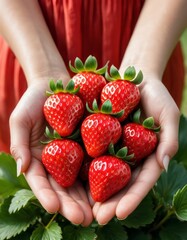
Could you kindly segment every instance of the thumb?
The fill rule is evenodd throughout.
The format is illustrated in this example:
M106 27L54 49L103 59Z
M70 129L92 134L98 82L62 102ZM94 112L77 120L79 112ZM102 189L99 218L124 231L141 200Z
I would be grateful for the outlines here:
M170 108L170 112L167 112L167 116L165 116L161 122L161 128L160 135L159 144L157 148L156 155L159 163L161 167L167 171L170 159L175 155L178 149L178 142L179 124L180 114L179 110L172 111L174 110Z
M9 124L10 126L10 151L12 155L16 161L17 165L17 175L18 177L21 173L26 171L30 163L31 156L30 154L29 143L29 139L30 133L28 127L25 123L22 123L13 113L10 118Z

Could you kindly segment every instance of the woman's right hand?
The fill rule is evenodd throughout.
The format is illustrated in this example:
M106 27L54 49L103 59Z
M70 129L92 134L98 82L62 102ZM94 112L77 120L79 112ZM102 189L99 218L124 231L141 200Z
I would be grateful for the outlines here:
M42 205L48 212L53 213L58 211L71 222L75 224L81 224L85 226L89 225L93 221L92 210L87 197L87 194L81 183L77 182L71 187L67 188L63 188L54 181L46 172L41 161L41 157L43 146L40 141L43 137L46 124L43 112L43 105L46 99L45 92L48 87L46 81L40 81L36 80L38 83L30 85L22 97L12 113L10 120L11 144L11 152L17 163L18 176L22 172L24 172L27 181L36 197Z

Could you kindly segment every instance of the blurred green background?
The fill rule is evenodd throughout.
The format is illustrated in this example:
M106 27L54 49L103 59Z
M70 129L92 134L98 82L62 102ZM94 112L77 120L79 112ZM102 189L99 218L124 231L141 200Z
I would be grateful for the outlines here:
M185 66L186 71L185 84L186 82L183 94L183 100L181 108L181 113L183 113L186 117L187 115L187 28L182 35L181 38L181 42L183 49L184 56Z

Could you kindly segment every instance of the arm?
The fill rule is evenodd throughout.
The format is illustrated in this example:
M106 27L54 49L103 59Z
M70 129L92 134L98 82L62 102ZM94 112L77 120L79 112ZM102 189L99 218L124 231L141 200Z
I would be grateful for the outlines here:
M170 158L176 153L178 146L178 129L180 112L173 100L161 81L164 70L168 59L187 23L187 13L186 15L187 4L186 0L173 1L167 0L147 0L144 6L129 44L126 51L120 69L122 75L127 66L132 65L144 72L144 80L140 86L141 96L142 98L141 103L146 115L154 117L157 124L161 125L160 139L156 153L151 155L145 162L141 168L136 170L133 174L133 178L130 187L126 188L103 204L95 203L93 210L95 218L102 224L106 224L115 214L119 219L123 219L133 212L133 211L154 185L161 173L163 168L167 169Z
M23 171L32 190L40 202L47 211L52 213L58 211L69 220L76 224L89 225L92 220L92 212L84 188L78 183L67 189L62 188L51 178L46 173L41 162L42 147L40 141L42 139L46 123L43 114L43 104L46 99L45 92L48 86L48 82L51 77L55 79L63 79L65 85L69 79L69 75L66 69L63 61L56 47L45 23L37 1L35 0L2 0L0 3L0 33L6 40L17 57L24 71L28 84L28 88L12 113L10 119L11 145L11 152L17 162L17 167L18 175Z
M43 17L37 0L31 0L33 1L25 0L27 1L17 0L13 1L9 0L2 0L0 3L0 33L6 40L17 57L23 69L27 79L29 85L36 82L35 81L36 78L41 78L49 73L49 78L53 74L59 76L64 76L67 82L69 77L63 61L54 43Z
M187 25L187 16L186 12L187 6L187 0L182 0L176 1L171 3L169 0L161 1L151 0L147 0L140 16L136 27L123 59L121 66L121 70L128 64L134 64L143 71L145 77L143 83L140 87L142 94L142 103L145 108L147 115L153 115L157 121L162 127L160 143L157 152L157 158L161 167L167 168L168 161L168 157L171 158L176 153L178 144L178 128L179 112L175 104L166 90L157 80L162 80L162 76L169 58L182 33ZM161 105L165 104L160 112L152 109L156 106L146 104L149 98L153 98L155 93L155 99L149 102ZM147 96L149 91L152 96ZM171 79L171 81L176 81L176 79Z

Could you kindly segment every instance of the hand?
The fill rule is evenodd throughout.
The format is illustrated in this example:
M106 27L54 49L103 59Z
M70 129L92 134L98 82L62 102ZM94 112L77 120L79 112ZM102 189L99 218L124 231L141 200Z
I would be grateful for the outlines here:
M153 116L155 120L156 124L161 126L161 129L159 137L159 144L155 153L148 157L145 161L143 165L138 168L133 172L132 179L129 185L117 194L107 201L103 203L95 203L93 210L94 216L100 224L105 224L109 221L115 216L120 219L124 219L135 210L135 209L155 184L164 168L167 170L167 167L169 163L169 159L176 153L178 146L178 134L179 118L180 116L179 111L176 105L168 92L159 79L152 79L147 82L145 78L144 82L140 86L141 96L142 96L141 100L142 108L146 116Z
M81 224L85 226L89 225L92 221L93 217L91 208L88 201L86 192L80 183L76 182L72 187L66 189L59 186L46 172L41 162L41 155L43 147L40 141L43 137L46 124L43 114L43 106L45 99L46 101L45 91L49 86L45 83L40 81L40 83L31 85L27 90L19 102L12 114L10 120L11 142L11 152L17 162L18 170L18 174L24 172L29 185L42 205L48 212L53 213L58 211L71 222L75 224Z

